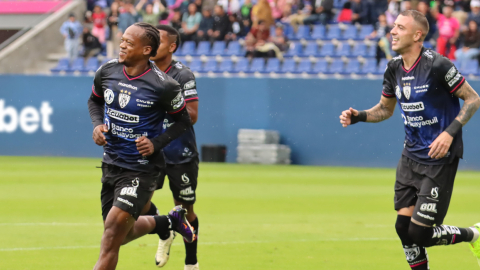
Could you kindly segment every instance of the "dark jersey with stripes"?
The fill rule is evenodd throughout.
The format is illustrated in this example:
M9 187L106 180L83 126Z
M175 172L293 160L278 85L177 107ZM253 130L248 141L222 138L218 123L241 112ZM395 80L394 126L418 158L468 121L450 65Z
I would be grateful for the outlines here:
M96 73L92 90L94 95L105 99L104 123L108 126L108 131L105 135L107 142L104 148L103 162L136 171L152 172L159 171L164 165L163 151L156 151L152 156L144 157L138 152L135 141L139 137L144 136L151 139L160 135L162 131L161 125L168 113L175 113L185 108L185 102L179 84L151 63L149 68L141 75L132 78L125 71L124 65L114 59L99 68Z
M193 126L191 126L187 131L164 148L164 152L166 163L173 164L178 164L190 162L194 158L198 156L195 133ZM179 83L187 103L199 100L196 85L195 77L191 70L180 62L172 61L171 65L167 69L165 73L173 78ZM167 114L162 127L164 131L175 122Z
M460 109L459 98L454 96L454 92L460 88L465 79L450 60L429 49L422 48L420 55L413 66L408 71L404 68L401 56L393 58L388 64L384 75L383 88L383 96L390 98L397 98L405 128L405 140L403 154L408 157L420 163L433 165L451 163L456 156L462 158L463 150L462 131L457 133L446 156L440 159L433 159L428 156L430 149L429 147L438 136L449 126L459 113Z

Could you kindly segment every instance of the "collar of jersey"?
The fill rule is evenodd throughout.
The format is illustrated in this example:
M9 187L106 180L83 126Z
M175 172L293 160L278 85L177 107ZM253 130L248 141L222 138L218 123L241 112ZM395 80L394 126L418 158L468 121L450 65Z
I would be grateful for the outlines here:
M123 68L123 72L127 79L131 81L132 80L138 79L139 78L145 75L146 74L150 71L151 71L151 68L147 69L144 73L136 77L131 78L126 72L125 69L125 65Z
M407 73L408 73L414 69L417 65L421 59L422 57L422 55L425 49L424 48L423 46L420 54L417 59L415 63L410 69L406 70L403 65L403 59L402 62L402 69Z

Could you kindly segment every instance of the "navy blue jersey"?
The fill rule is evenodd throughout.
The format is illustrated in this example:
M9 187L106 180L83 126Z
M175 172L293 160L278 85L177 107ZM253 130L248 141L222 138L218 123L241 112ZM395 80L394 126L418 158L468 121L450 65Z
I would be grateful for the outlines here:
M441 159L432 159L427 155L430 150L429 145L454 121L460 110L459 98L454 96L454 92L459 89L465 80L451 61L432 50L423 48L421 54L409 71L404 68L401 56L393 58L388 64L384 75L383 90L383 96L390 98L397 98L404 124L406 134L403 155L423 164L443 164L450 163L456 157L462 158L463 150L462 131L457 133L446 156Z
M178 164L190 162L194 158L198 156L195 133L193 126L191 126L187 131L164 148L164 153L167 164ZM167 69L165 73L177 81L180 85L186 102L198 101L198 97L196 85L195 77L191 70L180 62L172 61L171 65ZM167 114L162 127L164 131L175 122Z
M160 135L162 131L161 125L167 113L175 113L185 108L185 102L179 84L157 68L154 64L150 64L150 68L141 75L133 78L128 75L125 71L124 65L114 59L99 68L96 73L92 90L94 95L105 99L104 123L108 126L108 131L105 135L107 142L104 148L103 162L132 170L148 172L157 171L164 165L163 151L156 151L152 156L144 157L138 152L135 141L139 137L144 136L151 139Z

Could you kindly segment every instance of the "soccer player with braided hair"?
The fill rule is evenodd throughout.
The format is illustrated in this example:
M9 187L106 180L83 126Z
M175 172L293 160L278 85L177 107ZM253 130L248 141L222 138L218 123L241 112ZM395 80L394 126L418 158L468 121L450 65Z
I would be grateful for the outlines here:
M156 55L160 42L158 30L148 23L137 23L126 29L121 40L119 58L109 61L98 69L95 76L88 106L94 129L92 138L96 144L103 147L101 204L104 227L99 258L93 270L111 270L116 268L120 246L149 233L157 233L161 239L168 239L173 230L181 234L186 242L193 242L196 236L185 216L186 212L180 205L176 207L166 215L140 215L148 213L151 198L157 186L157 179L163 171L165 162L162 149L190 128L191 122L179 84L150 62L149 58ZM176 122L162 133L162 124L167 114Z

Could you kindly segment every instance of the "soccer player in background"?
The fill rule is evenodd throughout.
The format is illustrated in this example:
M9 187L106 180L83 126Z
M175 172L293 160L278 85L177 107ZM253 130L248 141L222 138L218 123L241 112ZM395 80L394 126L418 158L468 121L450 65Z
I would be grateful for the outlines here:
M428 22L424 15L415 10L406 10L398 16L391 32L393 40L391 48L401 56L393 58L388 64L384 75L383 90L380 102L370 110L360 111L351 108L342 112L340 122L344 128L359 121L375 123L388 119L393 115L396 101L398 101L405 127L406 134L403 153L397 167L395 189L395 209L398 213L395 228L403 246L407 261L413 270L429 269L426 248L437 245L449 245L465 242L469 244L475 256L480 259L479 223L469 228L461 228L443 224L452 194L454 181L459 161L463 154L462 126L466 124L480 106L480 98L450 61L436 52L423 47L423 41L429 30ZM464 105L460 108L459 98L464 100Z
M94 269L110 270L116 268L120 246L149 233L157 233L161 239L169 239L172 230L176 230L189 242L194 241L195 235L185 216L185 209L177 206L165 216L139 216L148 211L149 203L157 184L158 175L162 172L164 164L163 148L187 130L192 125L179 84L157 68L148 58L155 56L160 42L158 30L150 24L137 23L126 29L121 39L119 58L110 61L101 67L96 73L88 105L91 118L94 125L93 141L104 148L102 167L102 189L101 193L102 213L105 229L102 237L100 255ZM175 122L162 134L161 126L167 112Z
M186 217L194 229L195 235L197 236L193 242L184 241L186 253L185 264L184 270L199 270L199 265L197 259L197 246L198 240L199 222L193 206L196 200L196 192L199 163L195 134L193 126L190 126L187 131L164 148L164 153L166 161L165 173L168 177L175 205L182 205L187 211ZM160 25L156 27L159 30L161 43L157 51L157 55L151 58L157 67L178 82L184 94L187 109L190 116L192 125L197 121L198 111L198 98L195 77L191 70L180 62L172 60L172 56L180 45L180 35L177 30L170 26L166 25ZM157 266L162 267L168 259L168 250L172 242L160 239L156 259ZM168 130L169 126L177 122L171 117L167 116L163 124L163 131ZM164 174L162 174L162 184L163 182Z

